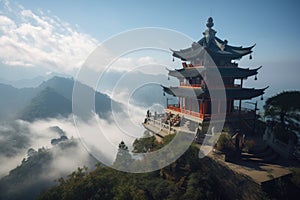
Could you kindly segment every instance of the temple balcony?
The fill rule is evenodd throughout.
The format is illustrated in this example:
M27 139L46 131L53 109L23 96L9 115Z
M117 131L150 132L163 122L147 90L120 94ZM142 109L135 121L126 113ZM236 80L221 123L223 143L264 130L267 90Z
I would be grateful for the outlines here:
M166 113L172 112L170 113L177 115L178 113L181 117L182 116L187 119L191 120L195 122L202 123L205 118L205 117L209 117L209 115L204 115L198 112L195 112L193 111L180 108L181 107L177 104L169 104L165 110Z
M179 85L182 87L195 87L200 88L201 86L201 84L191 84L182 82L181 81Z
M202 88L200 87L204 84L192 84L181 82L180 82L179 86L182 87L189 87L198 88ZM223 86L226 88L242 88L242 85L240 84L227 84Z
M190 66L193 66L191 67L200 68L204 68L204 66L200 64L195 64Z
M170 113L175 114L179 114L179 115L184 117L185 118L196 122L201 123L205 120L207 120L211 119L212 115L210 114L204 114L186 109L180 108L179 104L169 104L165 110L166 113L172 112ZM222 118L225 114L228 121L229 120L234 120L239 119L242 115L243 119L255 119L255 112L253 109L245 108L241 107L240 110L238 106L234 106L233 110L231 112L221 113L216 113L214 116L215 119Z
M185 68L193 68L191 67L199 68L203 68L205 67L201 64L194 64L190 63L182 62L182 67ZM226 67L224 68L228 67L229 68L234 67L234 68L238 67L238 64L236 63L227 63L222 65L220 64L217 66L215 67Z

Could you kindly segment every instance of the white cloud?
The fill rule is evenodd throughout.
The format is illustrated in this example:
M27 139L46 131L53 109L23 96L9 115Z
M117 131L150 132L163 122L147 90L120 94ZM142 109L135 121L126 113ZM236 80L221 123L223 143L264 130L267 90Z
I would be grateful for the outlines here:
M17 61L4 61L3 63L7 65L16 66L20 66L31 67L34 65L30 63L26 63L22 61L19 61L15 60Z
M157 64L157 62L154 58L149 56L144 56L146 57L140 57L137 61L138 64L141 65L156 64Z
M8 1L3 2L5 10L0 16L0 59L3 63L8 65L29 67L33 66L40 67L45 67L54 71L67 72L80 67L88 56L96 47L98 41L89 35L87 34L81 33L72 27L71 25L55 16L47 16L41 11L35 13L31 10L26 10L20 5L10 5Z
M0 170L0 178L1 178L6 175L8 175L9 171L10 171L19 165L24 157L25 153L25 151L22 152L17 154L12 157L2 156L0 156L1 169Z
M58 178L57 174L66 174L76 169L76 167L87 165L90 158L90 153L107 164L111 164L115 159L118 148L118 144L123 140L130 148L135 138L143 136L144 129L136 126L139 126L143 120L144 110L140 108L129 105L129 109L121 112L115 113L112 123L100 118L96 115L88 121L77 120L76 127L71 115L67 118L54 118L39 120L30 123L22 120L17 120L13 123L20 129L17 129L10 125L0 124L0 132L6 132L11 131L15 134L22 134L29 138L29 143L24 146L24 147L16 149L17 154L9 157L5 155L0 154L0 161L1 165L0 172L0 177L7 175L9 171L21 163L22 159L26 157L27 150L30 148L38 149L44 147L47 149L52 148L51 139L60 137L58 133L48 128L50 127L57 126L63 130L68 138L81 139L84 145L79 144L75 147L70 149L63 153L60 151L53 152L55 157L51 172L51 178ZM5 137L0 137L0 141L10 141ZM24 133L17 132L21 130L29 130ZM14 147L10 150L12 151Z
M11 29L15 29L16 27L15 23L9 18L3 15L0 15L0 22L2 26L0 28L1 31L7 31Z
M112 71L126 72L134 70L138 67L145 65L161 63L167 63L158 59L153 56L149 56L148 52L140 55L141 51L135 51L129 54L118 58L115 54L121 52L114 48L119 48L118 44L108 42L108 46L99 46L95 52L94 51L99 43L96 39L89 35L78 31L77 25L72 26L58 17L51 14L51 11L38 9L36 12L26 9L21 5L12 2L4 1L3 5L4 11L0 16L0 62L12 66L37 67L46 68L46 71L50 71L62 73L74 73L74 69L79 69L85 62L85 67L92 71L101 72L106 69L109 64L114 61L107 72ZM152 70L150 73L156 73L156 71L148 67L147 71ZM143 67L140 71L148 73ZM96 81L99 75L97 74Z
M102 51L96 54L101 55L101 59L97 58L90 61L98 64L96 65L91 63L88 67L91 66L95 69L99 71L107 70L106 71L106 73L115 71L120 72L141 71L139 72L147 73L151 69L145 70L147 64L149 69L149 65L157 64L160 62L156 60L153 57L147 56L136 57L134 54L130 56L115 58L108 52L103 51L105 50L100 50ZM112 62L112 61L114 62L107 66L107 63ZM105 64L100 64L102 60ZM160 61L163 62L165 61Z

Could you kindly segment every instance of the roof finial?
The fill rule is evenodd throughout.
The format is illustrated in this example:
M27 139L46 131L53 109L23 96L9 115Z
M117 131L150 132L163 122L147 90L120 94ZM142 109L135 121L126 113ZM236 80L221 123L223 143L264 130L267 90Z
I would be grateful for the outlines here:
M213 18L211 17L209 17L207 21L206 25L210 30L211 26L212 28L214 24L213 22Z

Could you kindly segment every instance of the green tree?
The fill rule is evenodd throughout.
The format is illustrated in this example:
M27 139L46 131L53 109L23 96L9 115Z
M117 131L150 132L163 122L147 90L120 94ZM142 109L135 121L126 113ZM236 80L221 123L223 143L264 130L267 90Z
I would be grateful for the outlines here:
M150 136L152 137L148 137L137 139L135 140L133 144L134 152L139 153L145 153L149 151L154 150L152 149L158 145L158 144L154 136Z
M300 109L300 91L285 91L281 93L269 98L266 102L264 106L265 112L265 117L267 117L275 124L274 131L273 131L276 137L284 141L286 141L289 136L290 135L285 133L287 133L296 128L297 128L297 123L295 123L296 121L300 122L300 117L299 113Z
M284 91L284 92L269 98L266 102L264 106L265 112L265 117L278 118L279 118L280 122L283 127L285 126L285 118L290 115L293 115L294 112L300 110L300 91Z
M121 170L126 170L130 165L133 161L131 154L129 152L128 148L125 144L124 141L120 141L122 142L119 145L119 147L117 155L114 163L113 166Z
M234 148L230 134L226 133L222 133L219 138L216 145L216 149L220 151L232 151Z

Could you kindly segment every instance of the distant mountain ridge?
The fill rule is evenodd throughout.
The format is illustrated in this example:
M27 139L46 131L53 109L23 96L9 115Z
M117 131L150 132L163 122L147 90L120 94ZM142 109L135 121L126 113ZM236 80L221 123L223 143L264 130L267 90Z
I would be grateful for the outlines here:
M30 101L32 99L36 92L33 88L26 88L18 89L6 84L0 84L0 97L1 95L0 102L0 120L7 120L15 118L18 112L24 108Z
M56 76L61 77L68 78L72 77L69 75L52 72L44 75L40 75L30 78L24 78L13 80L6 79L6 76L2 77L0 77L0 83L3 84L10 85L14 87L19 89L24 88L33 88L37 87L44 81L46 81Z
M37 76L37 77L30 79L11 80L7 80L2 78L0 78L0 83L10 85L16 88L25 88L36 87L42 83L45 80L49 79L49 78L41 76Z
M10 85L0 84L0 92L1 96L0 101L0 120L7 120L16 119L20 118L28 121L32 121L37 119L60 116L65 116L72 113L72 96L74 81L72 78L68 78L60 77L55 76L47 81L42 82L38 87L34 88L24 88L18 89L11 86ZM82 83L78 83L78 85L85 93L95 95L95 105L96 113L101 115L105 117L111 110L111 99L106 95L99 92L95 92L92 88Z
M40 119L52 117L56 117L60 115L65 117L72 112L72 105L71 101L66 98L55 91L53 88L47 87L36 95L21 113L19 117L24 120L29 121L31 121L35 119Z
M37 111L43 109L45 113L46 109L45 107L49 106L51 102L43 102L41 101L37 104L38 99L32 100L38 96L47 88L51 88L57 93L55 96L60 99L65 106L69 108L72 104L73 92L73 88L75 81L71 78L62 77L58 76L54 76L48 80L42 82L39 86L30 88L16 88L6 84L0 84L0 108L0 120L8 120L22 118L31 121L39 118L43 118L59 116L64 116L71 113L67 108L68 112L60 107L58 102L58 106L51 105L52 110L43 114ZM167 96L163 96L163 91L158 83L165 85L173 84L174 80L171 78L169 81L166 75L162 75L144 74L140 72L136 72L129 75L124 83L118 86L118 92L134 91L130 99L130 103L136 106L144 107L145 109L150 107L154 104L159 104L165 107L166 99L168 97L171 103L175 99ZM93 88L76 81L77 87L83 93L75 98L84 98L91 95L95 97L95 111L103 118L107 118L107 115L111 110L112 99L106 94L99 92L95 92ZM122 73L110 73L104 76L104 84L98 86L102 88L97 88L97 91L108 91L112 90L116 80L121 77ZM82 116L89 118L91 114L90 110L85 112L85 107L82 112ZM117 103L113 105L120 105L120 108L116 109L122 111L121 104ZM64 100L68 99L68 103ZM141 85L141 87L136 88L136 87Z

